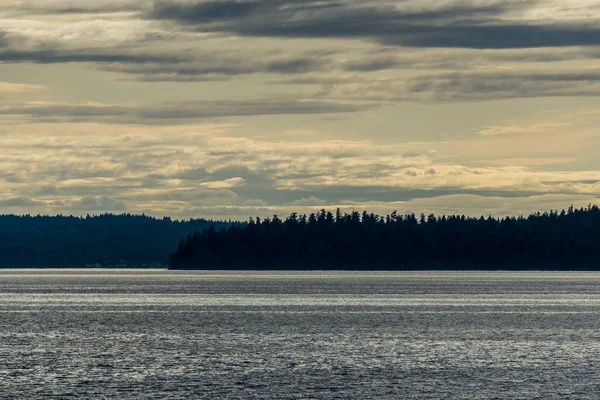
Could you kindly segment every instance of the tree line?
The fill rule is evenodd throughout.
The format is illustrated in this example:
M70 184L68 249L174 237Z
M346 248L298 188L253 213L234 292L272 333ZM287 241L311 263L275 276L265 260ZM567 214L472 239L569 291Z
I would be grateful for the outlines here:
M207 229L210 225L217 229L228 226L230 222L193 219L182 221L166 218L155 218L144 215L120 214L103 214L94 216L78 217L74 216L12 215L0 215L0 267L11 267L15 268L28 267L125 267L166 266L169 254L177 245L181 238L195 231Z
M194 232L181 241L169 258L169 267L175 269L339 269L350 270L477 269L598 269L600 265L600 212L598 206L590 206L578 209L572 206L566 210L531 214L527 216L497 218L489 217L472 218L461 215L441 216L392 213L384 216L366 212L341 213L339 209L334 213L324 210L308 215L293 213L283 220L278 217L252 219L246 224L233 224L227 227L212 226L206 230Z

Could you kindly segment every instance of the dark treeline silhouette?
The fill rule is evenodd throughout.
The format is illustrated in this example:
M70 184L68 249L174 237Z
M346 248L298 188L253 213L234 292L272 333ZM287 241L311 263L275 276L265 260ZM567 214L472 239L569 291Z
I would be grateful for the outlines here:
M167 218L159 219L142 215L121 214L123 215L104 214L96 216L79 217L69 216L32 216L0 215L0 267L66 267L107 266L165 266L170 253L181 239L192 232L206 229L210 226L221 227L229 225L227 223L197 219L178 221Z
M261 220L257 218L242 226L234 225L227 228L212 227L207 230L189 235L170 256L169 264L172 269L359 269L363 270L464 269L596 269L600 266L600 211L596 205L585 208L533 214L527 217L485 218L471 218L463 216L400 215L395 212L386 216L355 212L349 214L333 213L323 210L308 216L295 213L283 220L277 217Z

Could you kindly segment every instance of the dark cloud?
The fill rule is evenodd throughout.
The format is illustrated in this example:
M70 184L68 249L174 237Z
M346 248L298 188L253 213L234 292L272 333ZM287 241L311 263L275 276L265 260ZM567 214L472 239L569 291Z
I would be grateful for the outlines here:
M401 63L398 59L390 58L385 58L383 59L370 59L352 62L346 64L345 69L349 71L366 72L370 72L383 70L397 68Z
M152 16L162 19L169 19L182 21L192 23L197 23L227 20L233 20L248 16L254 13L260 8L265 6L261 2L255 1L218 0L220 1L187 2L156 2L152 11Z
M112 64L102 67L107 70L134 75L136 80L147 81L187 81L224 80L235 76L255 73L298 74L316 71L323 71L329 62L327 56L313 55L300 55L293 58L282 58L267 60L262 59L260 55L245 55L217 52L208 52L197 55L197 59L186 62L162 62L148 63L142 65L131 63Z
M490 99L555 96L600 96L600 72L573 71L571 72L551 73L529 72L482 72L450 73L435 75L422 75L410 81L407 87L410 96L416 98L420 97L425 100L461 100Z
M166 63L160 64L154 64L140 67L136 65L113 65L106 68L113 71L139 75L150 78L157 77L169 80L169 77L182 79L197 80L203 79L211 75L221 76L221 78L237 75L256 73L262 68L247 61L233 58L225 59L218 57L212 57L208 56L205 61L197 64L180 64L182 63L170 64Z
M493 26L485 25L430 27L428 35L410 32L403 32L396 35L379 36L379 40L382 44L415 47L448 47L482 49L530 48L541 47L588 46L600 45L600 28L586 25L579 26L567 25L546 25L542 24L536 25L501 24ZM414 31L429 28L424 26Z
M156 63L178 63L187 60L182 56L137 53L134 51L122 52L118 53L111 49L69 50L54 49L40 50L17 50L9 48L7 44L2 49L2 38L0 35L0 60L5 63L28 62L44 64L57 63L83 62L100 63L126 63L133 64Z
M318 38L355 38L371 40L388 45L414 47L454 47L458 48L491 49L599 45L600 41L600 26L588 22L554 23L511 22L504 17L509 13L517 13L537 3L536 1L502 2L485 5L476 5L465 3L446 5L430 9L424 7L413 9L394 7L383 2L306 1L292 0L257 0L253 1L196 1L174 2L156 1L148 17L155 19L175 21L200 31L213 32L227 32L244 36Z
M471 52L467 55L463 52L457 52L438 54L415 54L398 56L399 50L387 48L364 56L360 59L346 62L340 66L345 70L355 72L370 72L393 69L427 70L434 69L459 70L469 70L476 66L488 66L500 63L519 63L523 62L538 63L558 62L570 60L577 60L596 59L600 58L600 49L593 47L571 47L560 49L551 48L533 49L511 49Z
M586 180L572 180L550 181L541 181L540 183L544 184L545 185L562 185L566 184L575 185L579 184L588 185L594 185L600 183L600 180L590 179Z
M291 74L304 73L313 71L321 69L322 65L322 61L314 58L298 58L290 60L275 61L268 63L266 67L266 71L271 72L286 74Z
M46 185L39 188L40 189L35 189L34 192L37 196L57 196L61 194L61 190L55 186L53 185Z
M596 47L577 47L575 48L568 48L557 50L558 49L553 49L523 50L499 52L494 52L490 54L486 54L482 59L492 62L557 62L568 60L583 59L595 59L600 58L600 49Z
M274 80L270 83L275 84L298 85L319 85L330 86L340 84L356 83L361 81L355 77L344 77L322 76L303 76L301 77L296 77L284 79Z
M576 50L570 48L559 51L548 49L541 49L536 52L528 50L506 50L501 52L493 51L469 55L461 54L430 54L426 55L416 54L400 57L392 55L365 54L362 58L343 62L330 54L304 54L291 58L264 60L265 55L216 52L205 52L196 55L194 60L173 62L150 62L144 62L143 57L136 62L107 63L101 67L106 70L132 75L135 80L155 82L162 81L175 81L184 82L226 80L242 75L261 73L288 75L301 75L272 81L277 84L307 84L330 85L349 83L356 83L361 77L349 76L344 77L322 74L323 72L342 71L361 73L395 69L422 70L470 70L477 66L488 66L496 63L515 62L556 62L568 60L600 58L600 50L580 48ZM307 75L312 73L320 75Z
M135 42L105 47L96 45L87 47L83 41L71 40L67 43L61 43L50 36L41 40L37 37L33 38L24 33L9 33L0 31L0 63L20 63L25 62L41 64L70 63L93 63L109 65L128 65L134 68L139 68L145 64L167 65L172 64L176 65L192 61L189 54L180 51L160 50L144 50L138 46L145 42L153 40L151 33Z
M190 24L217 23L232 19L236 22L243 20L247 23L240 30L252 27L257 29L259 20L263 21L265 31L278 25L282 32L294 33L296 29L307 26L319 27L320 29L310 35L320 36L324 33L339 33L338 29L353 24L355 29L347 32L344 36L352 36L363 34L376 23L390 23L420 21L460 20L467 18L490 16L497 16L513 6L506 4L495 4L483 6L466 6L460 5L444 6L438 9L402 10L380 1L376 6L374 2L342 1L296 0L268 0L232 1L228 0L202 1L168 1L160 0L155 2L149 16L156 19L173 20ZM335 14L339 17L338 24L333 23ZM395 26L386 25L377 31ZM298 32L301 36L305 36L307 32ZM326 25L322 22L333 22ZM283 21L288 23L283 27ZM361 22L360 15L364 17Z
M0 207L26 207L35 206L40 204L41 203L37 201L29 198L23 197L12 197L14 198L3 199L5 200L0 200Z
M38 2L20 2L19 4L11 3L8 9L3 10L8 16L31 15L51 15L74 14L111 14L109 13L138 12L144 10L144 2L137 0L99 1L92 2L90 1L80 1L74 2L45 0Z
M94 6L84 7L77 6L63 7L48 7L44 8L40 7L36 8L31 7L26 9L21 9L21 11L25 11L28 13L51 14L100 14L111 13L134 12L142 11L142 8L133 4L124 4L111 3Z
M600 96L600 72L593 69L581 70L566 70L562 72L521 71L517 70L507 71L490 69L486 72L466 69L466 72L451 72L435 74L423 74L407 79L374 79L367 76L332 77L305 76L278 80L274 83L285 84L318 84L329 90L323 92L324 96L342 96L347 99L366 101L381 105L392 102L435 101L463 101L542 97L595 96Z
M346 103L338 103L329 101L277 98L270 99L206 101L195 101L175 103L167 103L157 106L141 106L137 107L117 105L100 106L90 105L53 104L40 105L20 104L0 108L0 115L20 115L29 116L35 120L80 122L87 121L110 123L158 124L166 123L170 124L183 123L190 120L208 118L271 115L300 114L320 114L353 112L370 108L368 104Z

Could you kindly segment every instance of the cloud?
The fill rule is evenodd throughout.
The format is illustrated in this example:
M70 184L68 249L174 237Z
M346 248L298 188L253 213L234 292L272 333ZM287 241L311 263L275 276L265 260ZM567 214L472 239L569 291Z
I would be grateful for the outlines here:
M178 82L208 81L215 80L226 80L245 75L264 73L265 74L278 74L282 75L301 74L317 71L326 71L331 62L327 56L316 54L297 54L292 57L288 56L275 56L257 53L247 54L243 51L234 52L212 51L194 52L188 61L181 60L174 62L164 60L159 62L133 63L122 62L103 65L101 69L131 75L135 80L151 82L163 82L167 81Z
M410 1L397 4L381 1L363 1L359 2L339 1L254 0L250 1L156 1L148 17L153 19L175 21L203 32L226 32L242 36L300 38L336 38L372 40L382 44L410 47L439 47L489 49L576 46L600 45L600 28L591 21L582 21L574 19L550 23L541 21L530 21L517 17L539 5L537 1L512 1L487 3L445 2L435 6Z
M539 157L532 157L526 158L520 157L522 158L502 158L482 160L476 161L476 163L481 164L492 166L503 166L508 165L517 166L538 167L542 166L564 164L572 163L576 160L572 158L563 158L557 157L553 158Z
M538 134L552 132L568 127L573 126L574 122L539 122L523 125L490 126L483 127L485 128L481 130L478 133L485 136L490 136L512 134Z
M43 64L80 62L81 63L125 63L130 64L159 63L166 63L181 62L185 59L179 56L152 54L145 54L134 51L119 52L109 49L90 49L82 50L74 49L26 50L0 49L0 60L5 63L29 62Z
M269 206L276 206L280 204L305 205L306 199L317 198L319 201L309 205L330 205L348 203L364 204L373 201L384 203L389 203L431 198L442 196L459 194L464 195L476 195L482 197L527 197L539 194L539 191L516 190L468 189L457 187L442 187L435 189L422 189L407 187L375 186L377 185L365 186L329 185L322 185L314 184L314 185L292 190L274 190L270 193L263 190L262 193L250 187L239 188L236 192L243 197L259 198L265 201Z
M600 71L582 71L578 70L556 73L550 72L502 71L482 72L448 73L429 75L422 75L410 80L406 85L407 91L404 98L445 101L461 101L514 98L558 96L600 96Z
M126 210L176 216L239 216L279 214L321 207L421 210L508 211L542 207L592 199L600 196L600 174L597 170L597 117L531 113L558 104L558 99L532 100L537 97L600 96L600 10L583 2L567 7L563 1L446 0L442 2L366 0L124 1L95 0L8 0L0 2L0 58L6 82L0 83L0 94L7 94L0 105L0 204L15 212L94 212ZM491 101L500 99L520 99L477 106L472 120L456 121L467 106L446 103ZM567 98L558 108L593 107L593 99ZM236 126L206 124L236 117ZM435 136L450 118L444 143ZM80 88L76 82L95 81Z
M129 210L157 215L172 215L176 217L221 216L246 218L250 215L286 214L292 211L309 211L316 207L334 208L338 206L390 211L395 208L419 210L437 202L438 210L450 209L443 199L461 198L476 199L483 205L484 198L501 205L500 211L515 198L535 209L535 199L545 195L563 195L565 199L587 199L600 193L600 173L596 171L544 171L539 169L495 164L471 167L435 157L425 149L437 148L435 143L380 144L365 140L273 141L227 135L227 127L211 126L140 126L64 123L23 125L2 133L0 168L0 194L5 206L16 212L67 213L92 213ZM465 203L460 212L471 211L469 203ZM479 136L480 140L495 140L496 137Z
M152 12L153 17L164 19L171 19L193 23L209 22L219 20L233 20L253 14L257 9L266 7L260 2L254 1L221 0L223 1L181 2L155 2Z
M5 32L0 31L0 59L4 63L26 63L46 64L69 63L95 63L103 70L118 72L133 75L137 80L154 81L172 81L226 79L239 75L260 73L293 74L322 70L328 62L327 55L318 53L286 52L281 54L265 51L203 49L198 38L183 37L182 42L190 41L192 48L171 45L185 33L157 31L141 22L131 23L132 27L122 26L126 21L113 22L84 20L78 23L53 24L50 28L46 24L30 26L16 26Z
M369 72L385 70L398 68L400 66L404 66L407 64L401 60L397 58L389 57L384 57L386 58L381 58L353 61L346 64L345 69L349 71L365 72ZM416 61L412 59L409 63L414 65Z
M542 63L559 62L579 60L592 60L600 58L600 49L596 47L567 47L563 48L551 47L524 49L421 49L417 52L413 51L406 52L402 55L398 55L398 50L383 47L365 54L358 58L346 60L337 67L343 70L353 72L367 73L388 70L455 70L460 71L481 69L496 70L503 68L510 68L514 69L521 63Z
M212 189L231 189L241 185L245 183L244 179L240 177L230 177L232 178L225 179L221 181L213 181L202 183L199 185Z
M41 85L21 84L8 82L0 82L0 93L14 93L33 92L37 91L46 90L48 87Z
M85 196L79 200L72 203L71 207L76 210L87 210L96 212L111 211L123 211L127 209L126 205L122 200L107 196Z
M1 63L35 63L39 64L74 63L123 64L139 65L149 63L181 63L190 59L185 52L170 51L168 47L160 48L150 48L143 46L147 41L158 43L169 35L152 29L147 22L127 19L110 20L102 19L84 18L75 21L51 20L38 20L34 18L22 19L3 18L0 8L0 57Z
M144 2L139 0L119 0L118 2L106 0L79 0L76 2L69 0L46 0L42 2L35 0L4 0L0 10L4 8L6 13L12 16L33 15L74 14L98 14L133 12L143 10L143 6Z
M215 169L211 172L204 168L200 168L188 169L176 174L173 177L177 179L188 180L192 180L198 182L215 182L224 181L232 178L239 179L251 185L256 185L267 182L272 183L273 179L258 171L254 171L245 166L228 165L230 166L220 167ZM227 160L227 154L212 153L212 155L222 160ZM231 152L236 155L231 160L240 160L240 153L236 152ZM167 177L162 176L163 179Z
M186 121L211 118L270 115L344 113L368 109L370 105L366 104L320 100L285 98L269 98L267 99L237 100L203 101L192 101L162 104L157 106L135 106L95 104L31 103L10 104L0 108L0 115L28 116L35 120L61 122L88 122L147 124L182 124Z
M542 141L547 142L563 137L567 134L577 132L593 131L600 120L600 112L593 110L581 110L577 112L566 112L558 110L529 115L527 119L508 121L504 124L484 126L479 130L478 134L492 138L512 137L517 136L523 145L526 138L530 137L533 143ZM575 160L574 154L565 153L558 157L556 153L549 156L536 156L533 152L524 157L491 159L485 160L489 164L509 163L511 165L548 165L572 162ZM566 147L565 142L560 145ZM580 155L581 151L575 151Z
M47 2L10 2L4 5L5 12L19 9L24 18L0 18L0 59L5 63L93 63L101 70L123 74L128 79L146 82L194 82L253 79L247 75L288 75L292 77L271 81L270 85L285 84L320 85L319 95L338 100L347 94L361 98L366 90L374 101L388 102L426 100L457 101L519 97L597 95L597 89L586 87L585 82L595 79L593 70L569 77L559 73L553 78L539 65L541 72L533 70L530 77L513 78L499 74L500 68L513 68L520 63L541 63L596 59L600 57L598 27L600 12L583 5L567 15L559 2L541 5L538 1L470 2L453 0L432 4L409 0L400 3L383 1L301 1L297 0L199 1L175 1L77 2L52 0ZM317 39L303 40L301 46L287 46L277 38ZM108 14L70 19L72 12L103 12ZM445 74L414 76L414 70L442 70ZM365 43L357 44L356 39L380 44L374 47ZM493 70L487 79L478 69ZM539 15L553 15L553 24ZM331 43L331 38L348 40L339 44ZM386 78L372 75L386 70ZM397 45L416 48L398 51ZM540 80L534 75L538 72L546 76ZM63 13L64 19L54 16Z
M297 77L278 81L278 83L295 84L318 84L327 89L320 93L324 98L368 101L381 106L394 103L421 102L465 102L477 100L490 100L543 97L594 97L600 95L600 71L594 69L584 70L578 69L564 70L560 72L550 72L546 70L471 70L464 72L449 72L420 74L413 71L409 76L376 77L365 75L344 75L339 73L337 77L319 76Z
M0 30L0 51L1 51L9 46L9 40L8 40L6 32L4 32Z
M309 72L319 70L322 65L321 61L316 59L302 58L297 58L289 60L275 61L269 63L266 67L266 71L287 74L293 73L294 74Z
M289 203L290 206L300 206L304 207L309 206L317 207L321 205L327 204L327 201L312 196L305 198L298 199L300 200L295 200Z
M4 199L0 199L0 207L22 207L39 206L41 203L32 199L20 196L15 197Z

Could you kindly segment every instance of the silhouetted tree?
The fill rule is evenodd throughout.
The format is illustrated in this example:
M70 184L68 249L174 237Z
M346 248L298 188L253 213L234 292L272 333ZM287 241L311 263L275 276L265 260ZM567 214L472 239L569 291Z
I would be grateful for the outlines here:
M400 215L395 211L384 217L366 211L343 214L338 209L334 214L323 209L308 216L293 213L282 222L276 215L261 222L259 218L245 225L217 233L213 230L206 230L182 242L169 258L171 268L278 269L538 269L595 269L600 267L600 212L598 207L590 205L586 208L576 209L571 206L567 210L531 214L526 218L522 216L497 219L491 217L469 218L463 215L441 216L420 214L418 218L413 213Z

